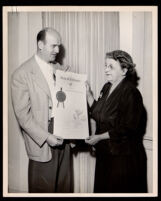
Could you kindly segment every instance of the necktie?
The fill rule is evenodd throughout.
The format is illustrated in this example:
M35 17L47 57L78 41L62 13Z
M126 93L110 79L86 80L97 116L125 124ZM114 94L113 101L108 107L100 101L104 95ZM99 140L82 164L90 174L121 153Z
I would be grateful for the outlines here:
M56 81L56 77L55 73L53 73L53 77L54 81Z

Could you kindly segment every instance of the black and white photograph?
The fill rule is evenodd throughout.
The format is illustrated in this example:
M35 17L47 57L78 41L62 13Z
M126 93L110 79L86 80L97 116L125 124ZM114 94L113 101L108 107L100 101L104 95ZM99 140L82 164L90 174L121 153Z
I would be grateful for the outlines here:
M3 197L118 197L158 197L158 102L158 57L157 53L158 35L157 29L158 17L158 6L152 6L13 6L3 6L3 13L3 140Z

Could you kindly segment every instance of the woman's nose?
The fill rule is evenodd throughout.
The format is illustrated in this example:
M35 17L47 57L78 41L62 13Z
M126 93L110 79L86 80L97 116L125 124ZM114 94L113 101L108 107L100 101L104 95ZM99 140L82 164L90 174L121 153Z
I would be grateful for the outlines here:
M108 72L109 71L109 67L107 65L105 68L105 72Z

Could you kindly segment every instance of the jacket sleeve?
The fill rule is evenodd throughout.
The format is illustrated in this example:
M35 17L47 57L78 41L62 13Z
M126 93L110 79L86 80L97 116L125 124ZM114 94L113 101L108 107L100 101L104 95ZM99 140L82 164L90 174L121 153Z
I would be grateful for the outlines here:
M142 97L140 93L137 89L133 89L126 92L125 92L121 99L120 103L118 107L118 115L116 119L116 123L114 128L110 130L109 131L110 139L116 139L129 138L139 134L140 130L140 125L143 126L141 122L145 116L143 117L144 108L143 106Z
M41 147L43 145L47 138L49 133L42 128L35 119L32 113L31 104L28 87L26 80L26 75L24 71L22 70L18 70L12 75L11 82L11 94L13 107L18 121L22 129Z
M102 97L106 95L106 91L108 90L109 86L108 84L105 84L102 89L101 88L100 94L97 101L96 102L95 98L90 108L88 105L88 109L90 113L91 115L94 109L97 104L97 103Z

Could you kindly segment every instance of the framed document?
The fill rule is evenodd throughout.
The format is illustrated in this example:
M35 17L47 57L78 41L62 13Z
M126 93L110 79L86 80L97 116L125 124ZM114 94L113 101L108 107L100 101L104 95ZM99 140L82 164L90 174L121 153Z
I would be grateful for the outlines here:
M70 72L65 72L57 69L56 74L56 85L54 93L54 99L53 103L54 111L54 128L53 133L56 135L61 137L65 139L84 139L88 137L89 136L88 119L87 111L86 90L85 82L87 79L87 75L83 74L79 74Z

